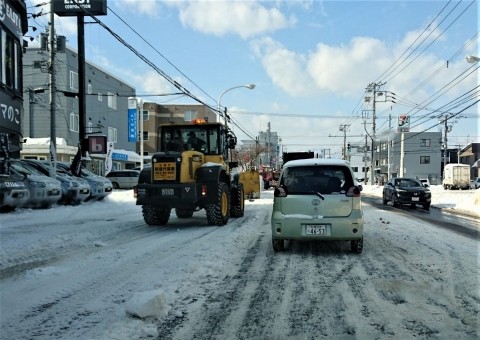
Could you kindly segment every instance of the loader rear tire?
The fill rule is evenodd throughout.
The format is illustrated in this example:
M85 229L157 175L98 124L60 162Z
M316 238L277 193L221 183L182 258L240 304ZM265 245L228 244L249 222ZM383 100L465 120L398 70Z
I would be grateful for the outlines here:
M150 205L143 205L142 208L142 212L144 219L145 223L146 223L151 226L154 225L163 225L167 224L170 216L170 208L166 207L158 207Z

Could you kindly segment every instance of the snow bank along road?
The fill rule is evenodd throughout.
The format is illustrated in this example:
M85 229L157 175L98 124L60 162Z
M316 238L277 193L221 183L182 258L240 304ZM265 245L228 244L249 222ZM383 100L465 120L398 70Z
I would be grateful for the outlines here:
M314 339L323 338L390 339L433 338L448 339L477 339L480 335L479 258L478 239L455 233L395 211L381 211L365 204L365 245L363 255L350 254L348 242L318 243L290 243L286 252L274 254L271 245L270 218L273 191L262 192L262 198L246 204L244 217L230 220L224 227L208 226L204 212L197 212L192 218L179 220L172 212L171 224L153 229L144 224L139 207L135 206L133 200L121 203L114 201L115 195L103 202L88 203L78 207L58 207L48 210L1 215L0 309L1 339L230 339ZM152 317L133 317L125 311L138 292L154 298L148 309Z

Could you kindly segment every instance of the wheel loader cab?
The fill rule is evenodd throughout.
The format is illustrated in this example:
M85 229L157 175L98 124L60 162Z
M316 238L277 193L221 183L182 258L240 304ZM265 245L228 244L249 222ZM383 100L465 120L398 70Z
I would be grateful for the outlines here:
M218 123L194 123L191 124L177 125L165 125L159 127L159 151L167 153L191 151L196 151L204 154L204 163L210 162L224 164L227 158L228 140L227 134L223 125Z

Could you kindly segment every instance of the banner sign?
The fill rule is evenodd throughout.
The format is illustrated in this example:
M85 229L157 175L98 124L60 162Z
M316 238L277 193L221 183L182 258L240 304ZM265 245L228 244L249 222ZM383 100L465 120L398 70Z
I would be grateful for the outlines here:
M107 0L52 0L51 3L52 11L59 16L74 16L81 15L85 16L96 15L107 15Z
M397 132L409 132L410 130L410 116L406 115L400 115L398 118L398 123Z
M129 98L128 101L128 141L131 142L137 142L138 139L137 134L137 102L135 98Z
M107 149L105 161L105 176L109 174L108 173L112 170L113 161L112 163L112 156L114 147L114 143L112 142L108 142L107 145Z
M12 99L9 95L2 91L0 94L0 126L4 127L11 130L15 132L21 132L21 123L22 101Z

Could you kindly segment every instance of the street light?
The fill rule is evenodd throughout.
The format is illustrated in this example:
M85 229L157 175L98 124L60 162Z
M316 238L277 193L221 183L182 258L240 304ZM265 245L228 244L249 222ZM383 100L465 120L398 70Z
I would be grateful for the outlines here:
M467 56L466 59L468 63L475 63L480 61L480 58L475 56L469 55L471 56Z
M248 85L244 85L236 86L232 87L224 91L219 97L217 102L218 112L220 116L221 108L221 100L224 94L234 89L241 88L246 88L251 90L255 88L256 85L254 84L246 84ZM226 116L225 119L226 121Z

